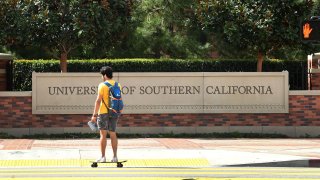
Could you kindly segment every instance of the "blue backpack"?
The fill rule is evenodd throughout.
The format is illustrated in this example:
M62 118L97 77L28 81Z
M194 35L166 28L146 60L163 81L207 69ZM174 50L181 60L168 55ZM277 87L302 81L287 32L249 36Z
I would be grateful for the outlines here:
M119 86L118 82L115 82L114 86L113 86L108 82L103 83L109 87L109 100L110 104L111 104L109 108L110 110L118 115L120 115L122 113L123 107L123 101L121 95L121 90Z

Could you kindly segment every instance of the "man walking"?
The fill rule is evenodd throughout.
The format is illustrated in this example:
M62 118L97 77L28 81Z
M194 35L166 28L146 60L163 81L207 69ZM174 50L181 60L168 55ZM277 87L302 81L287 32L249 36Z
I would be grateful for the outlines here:
M110 162L118 162L117 153L118 141L116 133L117 122L119 118L118 116L110 116L109 108L110 106L110 93L109 89L110 89L107 84L113 86L117 83L112 79L113 77L113 73L112 68L108 66L105 66L101 68L100 72L102 76L103 82L99 84L98 89L98 94L97 98L95 102L95 106L93 114L91 120L92 122L96 122L100 131L100 145L101 157L100 157L95 161L98 162L106 162L106 156L105 156L107 141L107 133L111 134L110 135L111 142L113 153L113 157ZM121 88L120 84L119 85Z

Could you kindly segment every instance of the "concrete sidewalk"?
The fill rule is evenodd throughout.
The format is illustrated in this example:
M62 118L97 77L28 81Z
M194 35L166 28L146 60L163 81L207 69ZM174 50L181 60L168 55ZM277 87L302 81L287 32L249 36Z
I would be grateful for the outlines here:
M200 166L216 167L235 166L248 166L257 167L261 166L272 167L320 167L320 139L206 139L184 138L140 138L136 139L119 139L118 155L119 159L127 159L132 162L149 161L161 161L168 164L180 161L182 166L188 166L196 162ZM27 160L39 161L60 160L95 160L99 155L99 139L80 139L58 140L43 140L21 139L0 139L0 167L2 162L5 162ZM108 138L107 155L107 159L111 159L112 153L109 139Z

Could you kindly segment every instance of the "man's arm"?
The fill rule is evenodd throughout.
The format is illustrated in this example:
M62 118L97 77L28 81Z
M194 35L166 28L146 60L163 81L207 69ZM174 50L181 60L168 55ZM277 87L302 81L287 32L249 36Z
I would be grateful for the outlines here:
M101 101L103 96L99 94L98 94L97 98L95 102L95 106L94 111L92 116L91 121L96 122L97 116L98 116L98 112L100 107Z

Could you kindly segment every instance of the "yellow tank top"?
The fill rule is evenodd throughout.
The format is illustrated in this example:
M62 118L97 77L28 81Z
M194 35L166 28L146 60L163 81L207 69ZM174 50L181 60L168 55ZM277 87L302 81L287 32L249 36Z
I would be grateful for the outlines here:
M102 95L103 102L101 99L101 102L98 114L104 114L108 113L108 107L107 109L106 104L109 108L109 87L102 82L103 83L100 83L98 87L98 91L99 95ZM113 80L107 80L107 82L111 84L113 86L115 83L115 81ZM121 86L119 82L118 84L121 90Z

